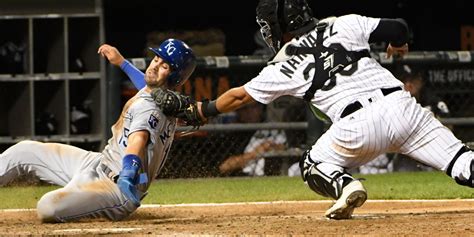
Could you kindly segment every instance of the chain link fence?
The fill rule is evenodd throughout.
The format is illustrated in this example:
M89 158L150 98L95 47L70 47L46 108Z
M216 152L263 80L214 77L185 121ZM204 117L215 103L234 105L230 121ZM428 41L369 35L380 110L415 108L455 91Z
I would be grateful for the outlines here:
M198 131L189 132L187 128L178 128L179 132L186 134L174 142L168 160L159 176L163 178L185 178L245 175L299 175L297 163L303 151L313 144L316 139L330 126L314 119L306 105L302 100L284 97L268 105L255 104L247 106L235 112L223 114L213 119ZM458 138L467 143L474 141L474 65L471 60L471 52L412 52L404 58L385 61L383 53L371 55L385 67L400 77L405 65L421 77L423 90L428 91L433 102L424 106L438 107L438 101L442 101L450 112L446 114L435 113L455 134ZM233 87L242 85L255 76L266 64L266 58L258 56L236 56L234 57L209 57L199 58L197 69L189 82L177 90L192 96L195 100L213 99ZM381 173L395 171L425 170L430 169L397 154L386 154L378 160L352 172L371 173ZM122 90L132 90L127 79L122 77ZM135 64L142 67L149 64L143 59L134 59ZM124 75L116 71L114 75Z

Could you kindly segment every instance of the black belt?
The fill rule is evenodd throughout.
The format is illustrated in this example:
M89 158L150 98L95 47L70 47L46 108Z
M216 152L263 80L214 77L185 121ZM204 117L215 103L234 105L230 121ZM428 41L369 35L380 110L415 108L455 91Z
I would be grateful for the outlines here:
M342 112L340 118L343 118L349 115L362 108L363 107L361 103L358 101L356 101L346 106ZM396 91L402 90L402 88L400 87L393 87L391 88L382 88L380 89L383 95L386 96Z
M101 169L107 177L111 179L114 183L118 183L117 182L119 176L115 174L116 173L112 171L109 167L102 163L101 162L100 167Z

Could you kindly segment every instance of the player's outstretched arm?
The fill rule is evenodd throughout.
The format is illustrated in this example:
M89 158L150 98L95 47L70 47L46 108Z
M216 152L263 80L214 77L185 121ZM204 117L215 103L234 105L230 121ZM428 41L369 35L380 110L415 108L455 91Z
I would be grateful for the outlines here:
M110 63L121 68L127 75L131 80L135 87L139 90L145 87L146 83L144 77L144 73L142 72L127 60L121 55L117 48L107 44L104 44L99 47L98 52L100 55L108 59Z
M245 90L243 86L242 87L234 88L221 95L217 100L211 101L196 102L185 95L167 89L157 88L153 89L151 93L152 97L157 105L166 116L170 116L178 118L185 122L185 124L197 127L206 123L208 118L213 117L219 114L236 110L244 105L255 101Z
M248 94L243 86L235 88L229 90L220 96L214 101L206 102L201 103L199 107L199 112L201 116L205 119L210 118L208 117L213 117L219 114L237 110L239 108L247 104L255 102L255 100Z

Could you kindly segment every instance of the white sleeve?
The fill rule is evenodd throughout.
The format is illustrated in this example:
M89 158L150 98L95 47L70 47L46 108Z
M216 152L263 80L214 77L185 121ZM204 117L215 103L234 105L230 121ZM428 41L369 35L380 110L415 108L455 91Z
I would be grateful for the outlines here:
M360 15L352 14L339 17L336 22L338 26L336 30L345 36L341 36L343 40L342 41L345 45L349 46L347 50L357 51L370 48L369 42L370 35L376 28L380 22L380 18L374 18L362 16Z
M375 30L378 25L380 21L380 18L375 18L363 16L355 14L350 14L352 15L347 15L347 20L354 23L357 28L360 29L361 34L365 41L368 41L370 37L370 34Z
M284 95L293 95L300 86L298 83L295 83L280 72L279 68L281 63L276 64L267 66L261 71L259 75L248 82L244 86L244 88L249 95L255 100L263 104L267 104L280 97Z

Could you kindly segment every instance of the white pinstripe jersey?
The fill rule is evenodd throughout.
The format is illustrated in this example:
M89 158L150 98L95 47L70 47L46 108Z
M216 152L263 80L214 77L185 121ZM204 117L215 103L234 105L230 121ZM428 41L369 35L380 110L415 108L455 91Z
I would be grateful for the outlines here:
M109 141L103 152L104 156L102 162L111 168L117 175L122 168L122 158L124 157L129 135L137 131L144 130L149 132L149 144L147 145L143 164L145 173L147 173L149 180L153 179L161 169L165 162L173 141L176 125L176 119L166 117L158 108L151 95L142 89L132 98L126 104L118 121L112 127L113 136ZM148 182L148 185L152 182Z
M344 76L336 73L336 85L331 89L324 91L318 88L311 103L334 122L339 120L342 110L349 104L355 101L360 97L368 95L377 89L403 86L389 71L381 66L375 59L364 57L355 64L347 66L344 71L354 70L353 65L358 68L349 76ZM270 64L263 69L259 75L244 85L245 90L257 101L266 104L281 96L286 95L302 98L311 85L314 73L314 57L310 55L299 55L290 57L284 61ZM380 19L351 14L343 16L324 19L330 25L325 29L323 45L327 47L332 44L339 43L348 51L371 50L368 41L371 33L377 26ZM300 37L292 40L289 44L300 46L315 46L317 34L316 29Z

